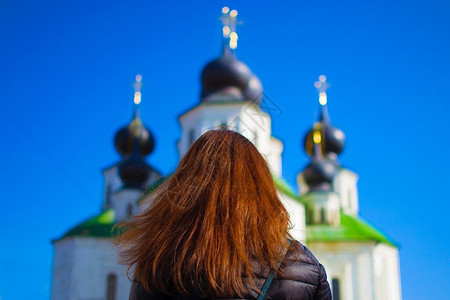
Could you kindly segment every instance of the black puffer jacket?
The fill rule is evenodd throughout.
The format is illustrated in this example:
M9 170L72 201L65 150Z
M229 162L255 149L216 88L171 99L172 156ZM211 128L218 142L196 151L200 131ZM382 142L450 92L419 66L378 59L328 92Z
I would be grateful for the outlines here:
M324 267L320 264L310 251L301 243L297 242L299 246L299 253L288 252L282 264L285 270L282 278L276 276L266 294L265 299L320 300L332 300L331 293ZM129 300L155 300L172 299L187 300L202 299L197 295L181 295L175 294L171 296L161 294L157 292L147 293L144 289L138 282L134 282L130 292L130 296ZM266 277L257 278L258 286L262 287L265 281ZM255 299L259 296L255 293L244 296L244 299ZM227 299L239 299L234 296Z

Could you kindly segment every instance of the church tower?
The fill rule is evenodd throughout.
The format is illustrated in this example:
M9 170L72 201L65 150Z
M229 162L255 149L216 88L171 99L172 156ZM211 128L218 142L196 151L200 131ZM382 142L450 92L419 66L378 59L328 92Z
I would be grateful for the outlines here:
M181 115L179 119L182 129L182 136L178 143L178 147L180 158L184 156L191 144L205 131L225 127L236 130L248 138L266 158L275 174L281 177L281 163L282 143L271 135L271 116L261 109L261 104L264 99L262 84L256 75L252 73L248 66L237 58L235 52L237 46L238 36L236 30L238 12L225 6L222 10L222 30L223 42L221 56L209 62L203 69L201 75L201 83L202 89L199 104Z
M120 222L125 220L138 212L138 201L144 188L161 178L161 174L145 162L145 157L153 151L155 145L155 141L152 133L143 123L140 116L140 110L142 79L142 75L136 75L133 115L131 122L127 125L121 128L115 135L114 142L117 152L122 156L122 161L116 166L104 171L105 179L105 195L107 195L107 186L118 181L121 183L121 187L115 190L115 193L110 194L110 199L106 198L103 207L113 206L116 216L116 220ZM107 176L112 173L114 176Z
M58 300L69 299L104 299L108 300L127 299L131 284L126 275L127 267L117 263L117 250L111 242L111 238L114 234L113 229L114 225L125 220L138 212L138 202L144 189L160 178L161 174L153 168L145 161L145 157L153 151L155 143L152 133L143 123L140 116L140 111L142 76L136 76L133 115L129 124L118 130L114 139L115 148L121 156L121 160L117 163L103 171L104 179L104 196L100 213L72 228L61 237L53 242L54 248L53 278L52 287L52 299Z
M319 116L313 127L306 135L304 141L305 150L311 157L311 161L298 176L298 182L301 196L306 208L306 236L307 246L325 266L331 286L334 300L401 300L399 265L397 244L361 218L358 213L357 174L342 167L339 162L338 156L344 148L345 136L342 131L332 126L328 112L326 88L328 87L325 76L321 75L315 85L319 93Z
M226 127L240 133L249 139L266 159L271 170L282 200L291 216L294 227L292 231L293 236L299 240L305 241L304 207L296 194L282 179L282 163L281 154L284 146L281 141L272 136L271 127L271 116L262 109L265 100L262 85L258 77L251 72L250 68L236 57L236 52L238 37L236 30L238 12L225 6L222 10L222 52L220 56L206 64L201 73L201 88L200 103L182 114L179 118L182 130L181 137L178 143L178 148L180 159L184 156L192 143L206 131Z

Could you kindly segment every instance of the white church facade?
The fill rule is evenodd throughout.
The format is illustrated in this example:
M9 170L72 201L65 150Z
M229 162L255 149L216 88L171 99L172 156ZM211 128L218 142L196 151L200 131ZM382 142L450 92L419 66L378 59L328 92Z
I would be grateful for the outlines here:
M201 76L202 90L200 103L180 115L181 135L177 144L180 158L185 154L192 143L206 131L224 127L240 132L252 142L267 160L270 167L281 198L290 215L293 226L292 236L305 243L326 268L334 300L401 300L401 293L398 248L394 242L360 217L357 186L358 174L340 166L338 155L343 150L345 137L342 131L332 126L327 109L326 78L322 75L316 84L319 94L319 118L305 138L305 149L312 160L298 176L298 193L282 179L282 142L271 135L271 115L265 109L266 105L261 82L245 64L237 59L234 52L237 44L237 35L235 29L237 11L223 8L223 53L204 67ZM115 233L113 226L140 212L152 197L152 193L165 178L145 161L145 157L151 153L156 140L140 118L141 84L142 77L138 75L135 82L134 110L131 122L116 133L114 142L121 159L118 163L104 170L104 195L100 213L74 227L54 241L54 254L52 286L52 300L74 299L107 300L127 299L131 284L127 276L127 267L117 263L117 248L110 242Z

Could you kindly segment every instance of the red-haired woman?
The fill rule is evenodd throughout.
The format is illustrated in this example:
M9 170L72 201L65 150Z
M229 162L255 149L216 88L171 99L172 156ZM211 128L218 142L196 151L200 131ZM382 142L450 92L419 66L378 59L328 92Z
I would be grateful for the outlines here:
M225 129L205 132L190 148L171 177L158 188L157 194L149 208L124 225L127 230L117 238L117 244L121 249L120 260L131 267L134 279L129 299L202 299L206 298L289 299L332 299L324 268L305 246L294 240L289 233L290 223L288 213L279 198L266 161L252 143L239 133Z

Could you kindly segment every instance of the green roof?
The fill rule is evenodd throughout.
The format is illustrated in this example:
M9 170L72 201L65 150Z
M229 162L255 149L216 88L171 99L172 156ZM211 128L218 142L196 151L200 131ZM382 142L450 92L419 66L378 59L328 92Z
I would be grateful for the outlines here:
M306 238L307 242L341 242L364 241L371 241L383 243L398 247L397 243L364 220L356 216L348 215L341 212L340 217L340 225L336 226L323 224L306 225ZM114 229L115 221L115 215L114 210L110 208L72 228L64 234L62 238L74 236L112 237L117 234L117 229ZM300 203L304 204L304 200L294 192L293 188L280 177L272 175L277 188L282 192ZM161 178L144 191L144 197L155 190L160 184L168 178L168 176Z
M398 248L398 244L367 222L358 217L345 214L341 212L340 220L341 224L337 226L322 224L306 225L306 237L307 243L312 242L339 242L366 241L372 241L384 243Z
M74 227L64 234L63 238L67 237L76 236L83 236L106 237L110 237L115 236L116 230L112 231L115 224L115 215L114 210L111 208L104 211L98 215L91 218Z

